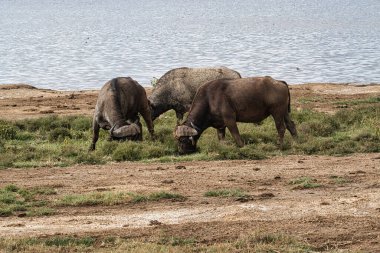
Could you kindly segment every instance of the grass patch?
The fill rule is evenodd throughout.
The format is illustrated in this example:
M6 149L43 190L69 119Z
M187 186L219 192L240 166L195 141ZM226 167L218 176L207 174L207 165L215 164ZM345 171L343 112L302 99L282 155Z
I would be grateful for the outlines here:
M167 199L177 201L183 201L187 198L179 194L173 193L163 192L159 192L148 194L148 195L132 193L126 193L120 192L116 193L112 192L97 192L85 194L75 194L63 196L63 197L56 201L55 206L89 206L102 205L109 206L122 204L129 203L134 203L154 201L164 200Z
M76 164L102 164L112 161L149 161L172 162L202 160L261 159L273 156L290 154L295 155L307 154L340 156L355 153L380 152L380 103L377 97L362 100L360 107L342 109L333 115L308 110L294 111L291 116L295 122L300 136L297 141L293 140L287 131L284 141L284 147L281 151L277 142L277 133L272 117L268 118L258 125L243 123L238 123L239 130L246 145L242 148L237 148L235 143L228 130L226 132L226 140L222 143L218 141L216 130L212 128L207 129L202 135L198 143L198 153L182 157L178 155L176 141L173 137L173 130L176 124L176 117L174 112L170 111L155 121L156 140L151 139L145 126L143 124L144 142L130 142L107 141L109 133L101 129L96 151L88 152L92 137L91 124L91 117L75 116L58 117L54 116L16 121L0 121L0 168L19 167L64 166Z
M196 241L195 239L191 238L183 238L172 236L168 237L164 237L160 239L159 238L158 244L164 245L175 246L184 246L188 245L190 246L195 245Z
M132 193L128 194L133 198L130 201L134 203L145 202L154 201L167 200L167 199L175 201L183 201L187 198L179 194L174 193L170 193L162 191L160 192L152 193L148 195L138 194Z
M108 192L93 192L95 193L81 194L73 194L64 196L58 200L55 204L57 206L85 206L104 205L109 206L121 204L128 202L128 196L124 193L118 192L120 193Z
M321 186L318 182L317 184L317 180L309 177L301 177L290 181L290 183L288 184L294 185L293 189L308 189L321 187Z
M340 185L342 185L350 182L351 181L343 177L333 175L329 177L332 183Z
M235 246L236 250L249 250L253 252L314 252L311 246L301 242L290 236L278 233L279 234L261 233L256 233L236 242L235 241Z
M222 242L218 241L210 244L208 240L204 240L200 238L187 238L169 235L163 235L155 239L151 238L148 240L129 239L124 237L83 237L61 236L54 236L47 238L9 239L0 238L0 247L7 252L49 252L53 251L66 252L162 252L184 253L197 252L220 252L224 253L233 252L316 252L315 248L290 236L277 233L276 234L264 233L256 233L251 235L242 236L236 239L226 240Z
M365 98L361 99L345 100L334 102L334 104L339 105L358 105L365 104L380 103L380 97L378 96L373 97Z
M8 185L0 189L0 216L9 216L17 214L19 212L24 212L28 216L40 216L51 215L55 213L55 210L48 207L48 201L42 200L44 195L56 194L55 189L47 187L40 187L29 189L19 187L15 185Z
M249 196L248 194L244 192L240 189L217 189L219 190L214 190L208 191L203 195L206 197L224 197L222 198L231 197L245 197Z
M80 246L89 247L93 245L95 243L96 239L91 237L78 238L70 237L54 237L45 240L44 243L47 246L63 247L68 246Z
M38 207L33 209L32 209L26 212L26 216L47 216L54 215L56 212L56 210L48 207Z

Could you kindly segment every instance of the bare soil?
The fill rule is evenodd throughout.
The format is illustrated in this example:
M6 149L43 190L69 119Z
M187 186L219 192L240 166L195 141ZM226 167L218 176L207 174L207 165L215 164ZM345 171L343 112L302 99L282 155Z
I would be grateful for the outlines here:
M66 194L111 191L146 193L162 191L179 193L187 198L182 201L161 200L156 202L134 203L112 206L57 207L58 213L48 217L0 217L0 237L15 237L44 236L68 234L72 235L119 236L150 241L165 234L183 238L193 238L202 243L209 244L231 240L256 232L288 234L313 245L321 251L331 249L364 250L370 252L380 252L380 153L367 154L356 154L344 157L312 156L287 156L255 161L251 160L167 163L143 163L137 162L111 163L104 165L80 165L64 168L37 168L0 170L0 187L10 184L26 187L47 186L56 188L58 192L57 198ZM92 115L98 91L86 91L66 92L36 89L25 85L2 85L0 89L0 114L2 119L21 119L46 115ZM308 108L330 113L339 109L346 100L364 99L380 95L380 85L361 86L326 84L291 85L293 109ZM216 189L242 189L249 197L204 197L205 192ZM315 179L320 187L300 190L289 182L304 176Z

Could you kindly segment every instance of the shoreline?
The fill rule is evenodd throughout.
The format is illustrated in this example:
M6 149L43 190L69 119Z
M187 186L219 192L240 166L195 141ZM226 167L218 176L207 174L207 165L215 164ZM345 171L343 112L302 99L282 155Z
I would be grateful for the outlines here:
M34 89L47 91L70 92L79 92L94 91L98 91L102 88L100 86L99 89L77 89L73 90L69 89L62 89L46 88L42 88L26 83L19 82L21 83L0 83L0 90L19 89ZM289 86L298 86L323 85L327 85L346 86L361 87L376 86L380 86L380 82L371 82L367 83L353 82L307 82L303 83L288 83ZM148 90L151 89L155 88L151 85L145 85L139 84Z
M99 90L87 90L65 91L46 89L40 89L27 84L0 84L0 111L1 119L8 120L16 120L41 117L52 115L75 115L92 116L98 95ZM345 102L349 100L364 100L369 98L377 100L380 95L380 84L376 85L353 85L345 83L309 83L305 84L289 84L292 102L292 107L297 110L308 109L316 110L320 112L333 113L345 106ZM144 87L149 97L154 87Z

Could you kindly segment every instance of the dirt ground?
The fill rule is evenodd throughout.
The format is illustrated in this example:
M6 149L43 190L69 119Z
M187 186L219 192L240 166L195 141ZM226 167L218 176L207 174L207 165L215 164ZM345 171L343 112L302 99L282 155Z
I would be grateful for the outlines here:
M293 236L316 247L320 250L337 249L362 250L370 252L380 252L380 153L368 154L356 154L344 157L312 156L286 156L256 161L247 160L168 163L142 163L136 162L111 163L104 165L80 165L64 168L37 168L0 170L0 187L10 184L27 187L46 186L57 188L58 196L75 193L111 191L149 193L161 191L175 192L187 197L184 201L164 201L141 203L134 203L112 206L60 207L56 215L45 217L0 217L0 237L18 237L60 235L113 235L150 241L164 234L185 238L194 238L199 242L209 244L231 240L256 232L281 233ZM26 85L0 85L0 119L14 120L47 115L92 115L98 91L84 91L66 92L36 89ZM292 104L295 109L308 108L331 113L345 106L345 100L364 99L380 95L380 85L360 86L325 84L291 85ZM241 189L251 197L237 198L204 197L205 192L216 189ZM309 189L297 189L289 182L303 176L314 178L321 187Z

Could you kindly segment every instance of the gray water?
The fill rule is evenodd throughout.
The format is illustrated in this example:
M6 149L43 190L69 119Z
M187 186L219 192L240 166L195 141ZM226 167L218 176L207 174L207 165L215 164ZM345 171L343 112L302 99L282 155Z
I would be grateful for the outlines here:
M380 83L380 0L258 0L254 1L242 0L118 0L0 0L0 83L27 83L37 87L64 90L98 89L108 80L117 76L130 76L146 87L154 77L159 77L172 68L180 67L225 66L235 69L245 76L269 75L292 83L329 82Z

